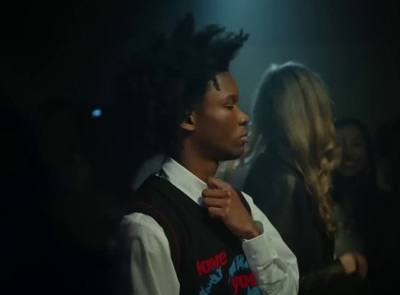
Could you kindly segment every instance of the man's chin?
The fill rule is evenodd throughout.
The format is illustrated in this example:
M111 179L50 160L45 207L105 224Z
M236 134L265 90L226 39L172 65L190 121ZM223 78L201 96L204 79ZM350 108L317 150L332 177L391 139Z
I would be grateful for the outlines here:
M220 160L218 161L229 161L238 159L243 155L245 151L244 146L243 149L239 149L226 154L222 156Z

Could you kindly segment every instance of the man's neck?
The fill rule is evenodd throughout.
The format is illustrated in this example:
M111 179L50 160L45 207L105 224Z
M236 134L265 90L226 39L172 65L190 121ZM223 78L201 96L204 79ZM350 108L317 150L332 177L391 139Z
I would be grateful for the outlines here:
M197 153L193 152L193 150L184 152L186 151L183 149L178 153L172 155L172 158L189 171L200 179L206 183L209 177L214 177L217 171L219 162L215 161L206 159Z

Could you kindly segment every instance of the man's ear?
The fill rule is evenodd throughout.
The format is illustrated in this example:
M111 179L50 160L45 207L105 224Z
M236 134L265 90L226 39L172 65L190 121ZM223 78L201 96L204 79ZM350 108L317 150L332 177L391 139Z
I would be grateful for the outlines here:
M192 112L190 115L186 116L186 118L180 123L180 127L185 131L194 131L196 129L195 126L196 116L195 112Z

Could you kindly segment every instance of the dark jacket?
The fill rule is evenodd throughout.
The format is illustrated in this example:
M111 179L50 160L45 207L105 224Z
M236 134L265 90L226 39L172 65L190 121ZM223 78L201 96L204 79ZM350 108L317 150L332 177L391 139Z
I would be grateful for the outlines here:
M306 188L303 175L296 163L290 149L282 144L269 146L255 161L246 179L244 190L253 197L255 203L266 215L281 235L283 239L297 257L300 275L300 287L299 294L356 294L361 282L356 275L347 275L339 260L334 260L334 236L328 233L324 224L318 213L318 208Z

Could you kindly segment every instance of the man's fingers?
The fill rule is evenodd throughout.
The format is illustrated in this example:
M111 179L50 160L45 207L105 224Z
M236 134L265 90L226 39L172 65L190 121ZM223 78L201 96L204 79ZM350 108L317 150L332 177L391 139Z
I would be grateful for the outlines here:
M203 201L205 206L208 207L216 207L221 208L230 204L230 199L212 198L204 198Z
M229 188L231 186L227 183L226 183L219 179L214 177L209 177L207 181L207 184L210 188L219 189L221 190Z
M222 220L228 216L229 212L229 207L218 208L216 207L208 207L207 209L211 218L217 218L222 219Z
M203 190L202 194L204 198L226 198L230 197L230 193L229 191L225 191L213 189L209 188L211 189L207 189Z

